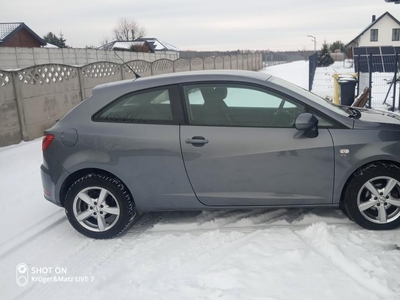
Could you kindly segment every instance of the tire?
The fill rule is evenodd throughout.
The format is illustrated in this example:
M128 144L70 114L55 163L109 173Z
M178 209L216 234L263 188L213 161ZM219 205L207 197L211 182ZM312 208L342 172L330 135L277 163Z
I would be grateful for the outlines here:
M75 229L82 234L88 237L96 239L110 239L121 235L131 227L136 213L134 203L131 195L122 182L115 178L105 175L93 173L83 176L72 184L66 194L65 199L65 209L68 220Z
M388 230L400 227L400 168L395 164L388 162L376 162L368 165L358 170L354 173L345 189L343 201L345 214L346 212L351 219L364 228L372 230Z

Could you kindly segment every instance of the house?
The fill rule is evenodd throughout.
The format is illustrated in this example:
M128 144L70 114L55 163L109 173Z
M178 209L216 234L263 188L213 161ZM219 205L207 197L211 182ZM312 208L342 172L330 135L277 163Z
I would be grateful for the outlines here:
M137 40L131 41L119 41L115 40L99 47L98 49L102 50L115 51L126 51L130 50L133 46L137 52L152 52L150 46L144 41L135 41Z
M155 38L141 38L131 41L119 41L115 40L111 42L101 46L97 49L104 50L130 50L133 45L138 52L149 52L154 53L161 52L167 54L178 54L179 49L165 42L162 42Z
M17 23L0 23L0 47L30 47L28 48L36 47L40 47L46 45L46 42L41 38L24 23L22 21Z
M393 15L388 12L386 12L378 18L374 15L372 17L372 21L362 32L346 45L346 49L347 48L351 50L356 47L365 47L388 46L400 46L400 22Z
M166 54L178 54L180 50L176 47L170 44L163 41L161 41L156 38L138 38L140 39L136 39L136 41L146 41L150 47L151 51L151 52L155 53L158 52L162 52Z

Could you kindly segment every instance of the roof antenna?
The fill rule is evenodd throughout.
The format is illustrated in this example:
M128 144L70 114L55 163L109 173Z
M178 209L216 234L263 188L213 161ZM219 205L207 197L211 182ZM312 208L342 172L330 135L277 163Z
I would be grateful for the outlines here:
M132 72L135 76L135 79L137 79L141 77L141 76L136 73L121 57L114 51L114 54L128 67Z

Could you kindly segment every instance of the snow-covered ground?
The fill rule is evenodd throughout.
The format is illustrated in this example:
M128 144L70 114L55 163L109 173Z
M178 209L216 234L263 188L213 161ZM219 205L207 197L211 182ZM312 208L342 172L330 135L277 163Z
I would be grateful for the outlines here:
M0 148L0 196L3 216L0 220L0 299L198 299L342 299L400 299L400 231L374 232L362 229L349 220L338 209L278 209L243 211L186 212L152 213L141 216L133 228L125 235L118 239L103 241L92 240L78 234L69 224L62 209L43 200L39 171L41 160L41 140ZM308 67L304 61L267 68L268 72L306 87ZM16 266L21 263L28 265L29 281L26 287L19 287L16 282Z

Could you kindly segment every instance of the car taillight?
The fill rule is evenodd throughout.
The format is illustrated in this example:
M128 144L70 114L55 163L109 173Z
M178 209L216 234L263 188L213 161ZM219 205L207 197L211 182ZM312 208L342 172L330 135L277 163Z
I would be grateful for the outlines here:
M42 144L42 151L44 151L49 147L52 142L54 138L54 135L52 134L46 134L43 139Z

